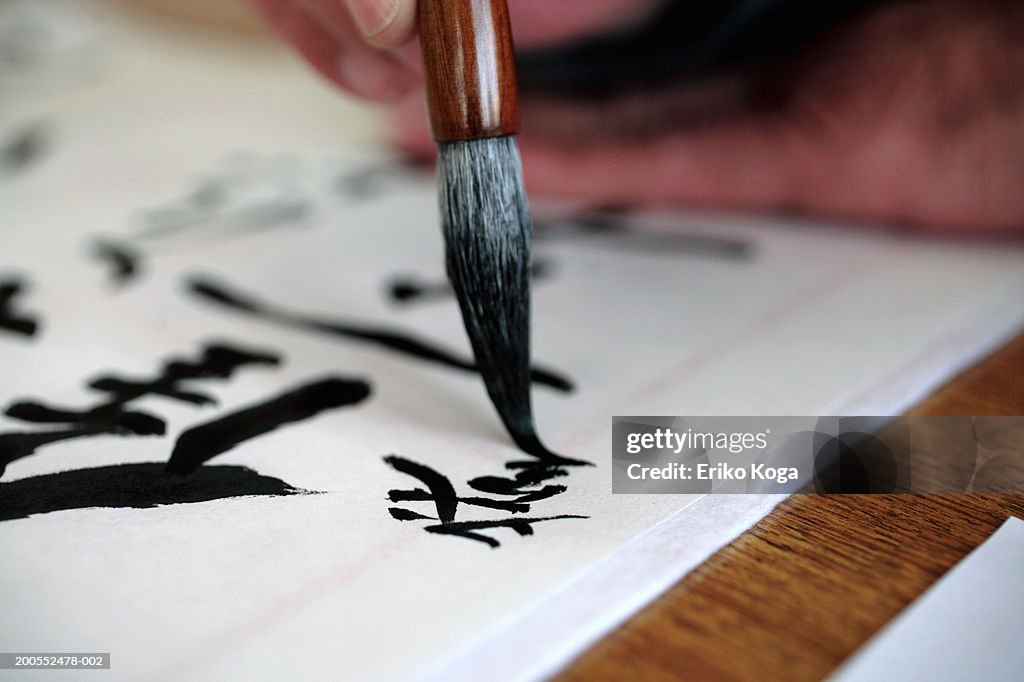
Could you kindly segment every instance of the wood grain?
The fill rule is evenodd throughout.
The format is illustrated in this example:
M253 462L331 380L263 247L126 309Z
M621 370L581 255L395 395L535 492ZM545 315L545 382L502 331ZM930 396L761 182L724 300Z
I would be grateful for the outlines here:
M446 142L512 135L519 132L519 112L515 61L508 10L506 0L420 0L418 16L424 65L428 105L434 139L440 142Z
M818 680L823 678L1011 516L1024 517L1024 495L970 495L924 496L793 496L748 532L716 554L658 600L580 658L556 679L565 682L616 680ZM951 415L1024 415L1024 334L989 359L961 375L910 414Z

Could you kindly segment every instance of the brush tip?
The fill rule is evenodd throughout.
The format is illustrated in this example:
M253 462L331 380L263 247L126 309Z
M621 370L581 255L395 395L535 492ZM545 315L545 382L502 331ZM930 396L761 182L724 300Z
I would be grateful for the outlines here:
M440 144L438 170L442 223L446 242L447 268L487 392L509 434L520 448L539 459L560 458L541 444L534 427L530 391L532 373L530 365L530 284L532 228L522 177L521 163L515 138L511 136Z

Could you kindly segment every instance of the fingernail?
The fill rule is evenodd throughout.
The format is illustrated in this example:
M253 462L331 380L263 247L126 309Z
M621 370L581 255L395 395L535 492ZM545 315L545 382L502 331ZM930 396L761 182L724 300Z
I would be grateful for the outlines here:
M379 34L393 22L399 12L401 0L346 0L354 20L364 37L369 38Z

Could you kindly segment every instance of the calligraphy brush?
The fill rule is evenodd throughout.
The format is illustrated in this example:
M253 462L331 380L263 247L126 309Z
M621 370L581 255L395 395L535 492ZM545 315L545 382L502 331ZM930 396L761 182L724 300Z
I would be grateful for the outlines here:
M458 300L464 323L488 394L512 439L523 451L545 460L562 459L547 450L538 438L533 421L530 391L530 274L532 228L522 177L522 170L516 137L520 126L514 52L506 0L420 0L418 18L425 70L426 91L432 131L439 148L438 177L441 220L445 239L447 272Z

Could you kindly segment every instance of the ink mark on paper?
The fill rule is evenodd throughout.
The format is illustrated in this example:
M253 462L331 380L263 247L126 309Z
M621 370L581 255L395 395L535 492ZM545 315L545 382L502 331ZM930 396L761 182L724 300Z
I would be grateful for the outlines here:
M241 167L200 178L183 196L140 212L137 221L140 226L129 235L117 239L99 238L91 245L90 256L108 267L110 283L115 287L121 287L140 278L146 258L202 246L233 237L240 237L282 227L300 225L311 209L310 200L295 193L281 177L282 173L268 173L266 169L250 168L245 164Z
M122 285L139 277L144 259L282 228L304 227L319 199L309 164L298 159L241 152L230 155L218 169L197 178L177 197L140 211L136 219L136 229L118 241L100 240L91 254L111 267L112 283ZM400 180L413 177L413 172L396 161L382 163L364 164L349 168L333 178L333 192L356 204L386 193L390 196Z
M26 289L25 282L20 278L0 278L0 330L27 337L34 337L39 330L39 322L35 316L17 312L15 306L16 299L23 295Z
M311 210L311 198L294 185L295 170L273 158L261 159L253 155L241 154L232 159L226 168L200 178L182 196L142 212L140 216L140 227L134 237L143 241L176 239L192 236L204 242L233 235L242 235L289 226L298 226Z
M187 280L187 290L194 296L205 302L291 328L370 344L383 349L429 363L437 364L467 372L479 373L474 362L431 342L423 340L403 331L344 320L332 320L300 314L262 300L204 276L196 276ZM567 378L548 370L534 369L530 375L534 383L563 392L572 392L573 386Z
M637 229L630 226L627 208L610 207L582 212L567 219L551 222L540 220L535 221L534 232L535 241L542 246L560 241L569 241L621 251L625 250L652 255L691 256L720 260L742 262L750 261L755 255L755 245L749 240L710 234L684 231L681 226L670 231L658 232Z
M364 401L371 393L370 385L366 381L330 377L312 382L256 405L232 413L185 431L179 436L166 467L166 473L180 475L192 473L205 462L245 441L270 432L284 425L309 419L327 410L355 405Z
M136 380L105 374L89 382L89 388L107 394L107 398L96 405L83 409L54 407L42 402L27 400L16 401L7 408L6 413L11 418L33 424L62 425L62 429L45 431L0 433L0 477L9 463L32 454L40 447L55 442L93 435L108 434L123 436L159 436L165 434L166 424L162 418L142 411L129 409L131 403L145 396L158 396L197 406L215 405L216 401L209 395L184 384L192 381L229 379L240 368L248 366L278 366L281 357L271 353L250 351L226 344L208 344L197 361L173 358L164 365L159 375L151 379Z
M18 128L4 137L0 142L0 177L9 177L17 175L27 170L44 155L47 149L50 136L48 127L40 121L36 121Z
M394 276L387 285L388 298L394 303L402 305L454 298L454 292L447 281L425 281L414 276ZM551 276L553 269L549 261L536 259L531 269L534 284L545 281Z
M384 161L386 162L362 164L343 171L337 175L334 184L334 192L339 196L353 203L365 201L384 196L392 197L403 181L416 180L420 179L416 169L399 161Z
M195 237L207 242L234 235L244 235L296 224L308 214L309 206L305 201L283 198L269 199L230 209L221 210L203 206L170 207L148 211L144 219L144 228L136 237L141 240L168 239L194 231Z
M123 464L28 478L0 485L0 521L64 509L95 507L146 507L250 495L287 495L303 493L280 480L263 476L243 467L203 466L207 461L248 441L289 425L311 419L327 411L357 405L370 396L372 387L364 380L330 376L308 381L295 388L181 431L167 464ZM209 344L198 360L171 359L157 378L148 380L131 380L109 375L91 381L90 388L107 393L110 399L84 410L51 407L40 402L20 401L8 407L7 416L30 423L61 424L62 428L44 431L0 434L0 477L8 463L34 453L36 449L53 442L97 434L163 436L167 425L159 416L129 409L130 402L146 396L160 396L199 407L217 404L212 397L182 382L229 378L241 367L252 365L276 365L281 361L275 354L246 351L224 344Z
M94 508L153 508L158 506L194 503L247 496L275 497L314 493L296 488L280 479L262 475L246 467L217 465L201 467L189 477L166 476L163 463L158 462L124 464L66 471L0 483L0 522L63 510Z
M96 240L92 246L92 254L94 258L105 265L108 269L108 277L111 284L116 287L121 287L139 277L141 256L137 251L128 245L107 240Z
M430 521L422 529L433 534L450 535L480 542L496 549L500 544L492 532L501 529L511 529L521 536L533 535L535 524L558 520L589 518L581 515L529 516L534 504L565 493L567 485L548 482L567 478L571 467L589 464L567 460L560 464L537 460L507 463L505 467L516 472L513 476L485 476L470 480L467 485L476 492L485 494L460 496L448 477L427 466L397 455L389 455L383 460L395 470L417 480L423 487L390 490L388 494L389 502L404 505L389 507L391 517L402 522ZM510 516L466 518L467 514L459 514L465 507L504 512ZM409 503L430 503L433 514L423 513L409 507Z

